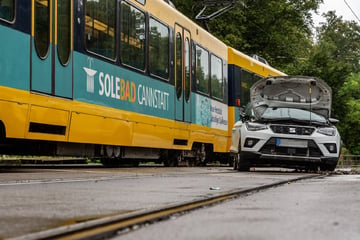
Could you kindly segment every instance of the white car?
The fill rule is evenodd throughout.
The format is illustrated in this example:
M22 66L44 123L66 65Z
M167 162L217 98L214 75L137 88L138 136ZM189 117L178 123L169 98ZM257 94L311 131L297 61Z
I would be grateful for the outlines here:
M281 76L262 79L255 83L250 90L250 103L241 115L241 120L236 123L232 130L232 140L231 151L234 157L234 169L241 171L248 171L251 166L273 166L300 169L334 171L340 155L341 145L341 138L337 129L334 125L339 121L331 118L332 89L322 80L314 77L294 76Z

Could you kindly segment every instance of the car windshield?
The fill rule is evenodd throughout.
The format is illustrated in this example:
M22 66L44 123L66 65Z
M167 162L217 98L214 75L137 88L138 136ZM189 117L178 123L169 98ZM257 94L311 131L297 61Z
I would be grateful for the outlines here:
M261 119L266 120L290 120L309 121L323 123L325 124L327 122L325 118L322 116L313 112L307 111L307 110L291 108L267 108L261 117Z

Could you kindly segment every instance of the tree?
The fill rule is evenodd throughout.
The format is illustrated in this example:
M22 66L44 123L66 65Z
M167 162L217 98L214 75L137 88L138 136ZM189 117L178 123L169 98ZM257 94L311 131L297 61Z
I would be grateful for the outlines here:
M343 21L341 17L337 17L334 12L328 12L325 16L327 22L317 29L317 34L318 38L311 51L309 54L308 60L299 68L299 73L305 75L316 76L326 81L333 90L333 116L342 122L347 113L346 104L346 99L339 95L341 89L347 78L353 73L359 72L360 46L360 26L353 22Z
M312 45L312 25L311 12L317 9L322 0L306 0L302 1L294 0L245 0L244 2L246 7L241 7L241 5L236 5L233 9L217 18L210 20L207 24L209 31L227 44L249 55L256 54L265 58L272 66L290 74L297 72L297 67L307 56ZM200 10L199 1L187 0L172 0L178 9L194 20L195 17Z
M347 149L354 154L360 154L360 138L358 135L360 128L360 105L359 101L360 95L360 74L353 74L360 72L359 66L360 52L360 26L354 22L344 21L333 12L329 12L324 15L326 19L325 23L317 29L317 38L309 54L308 60L299 68L299 73L306 75L316 76L324 80L329 84L333 91L332 116L340 120L338 127L344 143Z
M360 73L355 73L357 74L352 74L348 77L339 91L339 96L344 100L345 104L346 114L339 126L339 130L341 131L341 135L345 145L353 154L360 155L360 134L359 136L360 128Z

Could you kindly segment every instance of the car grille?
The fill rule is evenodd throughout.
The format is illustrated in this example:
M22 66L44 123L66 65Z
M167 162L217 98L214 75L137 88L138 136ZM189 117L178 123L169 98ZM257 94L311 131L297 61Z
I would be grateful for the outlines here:
M271 125L270 127L273 132L276 133L283 134L302 135L310 135L314 132L315 128L311 127L296 126L278 125Z
M275 137L269 139L266 143L260 150L261 153L265 154L280 155L308 157L321 157L322 155L321 151L320 150L313 140L306 140L308 141L307 148L287 147L281 146L277 146Z

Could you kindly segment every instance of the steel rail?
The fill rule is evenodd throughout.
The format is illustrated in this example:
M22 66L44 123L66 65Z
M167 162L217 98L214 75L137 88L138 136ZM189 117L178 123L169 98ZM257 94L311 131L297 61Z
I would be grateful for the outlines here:
M227 200L236 198L278 186L312 178L322 177L325 174L311 174L297 178L281 181L252 188L244 189L237 189L219 194L219 195L209 197L198 200L188 202L148 211L143 211L132 213L119 215L92 220L71 225L47 230L18 237L10 238L11 240L54 239L62 240L99 239L109 238L115 236L123 230L131 231L132 227L147 223L151 223L167 219L176 214L184 214L197 209L210 206L221 203Z

